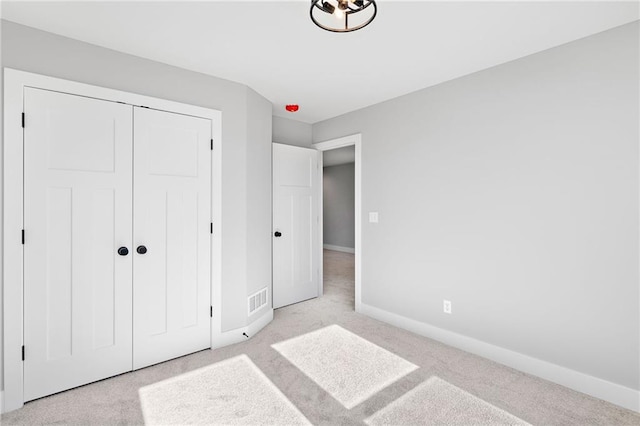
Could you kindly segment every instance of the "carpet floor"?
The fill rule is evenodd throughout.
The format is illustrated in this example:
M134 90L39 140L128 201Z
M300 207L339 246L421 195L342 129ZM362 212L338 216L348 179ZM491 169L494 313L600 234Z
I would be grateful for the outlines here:
M437 342L372 319L354 312L354 256L349 254L325 250L325 293L323 297L275 310L274 321L248 341L213 351L207 350L27 403L23 408L3 415L0 422L4 425L23 424L80 424L84 425L143 424L144 420L140 397L142 390L161 382L244 354L309 422L318 425L353 425L399 423L450 424L471 422L466 414L475 409L479 416L496 416L537 425L640 425L640 414L619 407ZM357 405L348 408L325 389L333 390L331 382L325 379L324 388L299 368L308 368L300 360L290 361L272 346L334 325L343 329L418 367L402 374L394 381L386 381L384 387L365 399L356 398ZM441 407L454 401L456 407L446 407L450 414L439 409L431 419L426 406Z
M300 412L246 355L241 355L141 388L139 393L145 424L152 425L209 425L213 422L225 425L264 425L267 418L270 424L295 425L307 426L311 424Z

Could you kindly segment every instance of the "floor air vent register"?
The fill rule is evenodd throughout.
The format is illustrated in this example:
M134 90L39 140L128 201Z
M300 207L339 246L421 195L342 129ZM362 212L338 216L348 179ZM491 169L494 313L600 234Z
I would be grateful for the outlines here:
M267 292L268 288L266 287L248 297L248 314L251 315L267 304Z

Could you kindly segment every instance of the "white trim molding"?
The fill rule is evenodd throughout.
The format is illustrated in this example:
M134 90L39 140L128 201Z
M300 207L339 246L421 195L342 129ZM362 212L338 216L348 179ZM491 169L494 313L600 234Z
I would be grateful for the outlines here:
M362 164L362 135L360 133L313 144L314 148L322 152L338 148L349 146L354 146L355 152L354 180L355 192L355 240L354 244L355 260L355 312L361 312L361 273L362 245L361 240L362 236L361 227L362 225L361 210L362 176L361 178ZM323 267L323 215L320 215L319 237L320 251L319 249L320 285L320 290L319 294L323 295L323 278L324 274ZM323 207L322 202L323 186L322 179L319 180L319 208L322 213ZM319 157L319 169L322 170L322 156Z
M245 341L251 338L272 321L274 313L273 309L269 309L250 324L244 327L220 333L212 343L212 349L215 349Z
M497 346L466 336L365 304L361 304L361 313L370 317L477 355L529 374L536 376L569 388L640 413L640 391L636 390L545 361Z
M355 248L345 247L335 245L327 244L323 244L323 248L329 250L341 252L354 254L355 252Z
M23 131L21 121L23 110L23 94L26 87L43 89L155 109L203 118L211 120L213 144L212 157L212 221L214 225L214 232L211 238L211 291L214 314L212 321L212 344L221 334L221 275L222 263L221 234L222 224L221 201L222 187L221 180L222 116L220 111L66 80L12 69L4 68L4 122L3 197L4 227L3 243L4 337L3 345L4 377L4 410L9 411L19 408L23 405L23 363L21 357L21 348L23 344L23 253L20 233L23 228Z

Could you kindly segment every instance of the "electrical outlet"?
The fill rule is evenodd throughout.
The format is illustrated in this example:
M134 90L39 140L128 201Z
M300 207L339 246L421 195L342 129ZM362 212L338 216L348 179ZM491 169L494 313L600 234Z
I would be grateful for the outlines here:
M378 212L369 212L369 222L372 223L378 223L379 219L379 217Z
M443 309L444 313L451 314L452 312L452 306L451 301L445 300L443 300Z

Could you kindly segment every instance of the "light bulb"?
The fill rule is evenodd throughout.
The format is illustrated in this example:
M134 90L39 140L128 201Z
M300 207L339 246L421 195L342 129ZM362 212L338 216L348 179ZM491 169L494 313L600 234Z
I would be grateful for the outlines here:
M344 17L344 11L338 7L335 10L334 14L337 19L342 20Z

